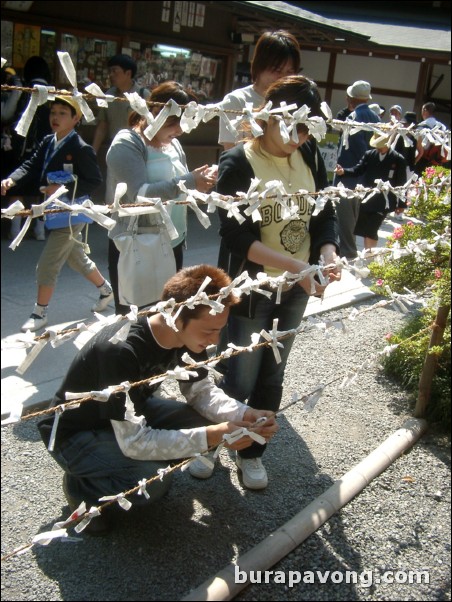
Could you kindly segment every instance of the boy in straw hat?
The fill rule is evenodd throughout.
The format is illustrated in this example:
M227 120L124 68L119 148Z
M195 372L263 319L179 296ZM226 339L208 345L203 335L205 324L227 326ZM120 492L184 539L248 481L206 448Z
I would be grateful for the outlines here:
M403 185L407 180L407 163L402 155L392 150L388 145L389 141L388 137L374 134L370 141L370 146L374 149L365 152L359 163L352 167L345 168L340 165L336 165L335 172L339 178L349 175L354 176L362 176L362 182L365 187L374 188L376 180L388 181L394 187ZM386 215L391 212L402 213L406 206L405 202L398 200L394 194L380 192L375 194L359 207L358 219L353 233L364 238L365 249L377 246L378 242L378 231Z
M59 188L59 184L49 183L50 172L64 172L77 176L77 197L91 194L100 184L102 179L96 156L92 147L85 143L75 130L82 116L80 106L72 96L56 96L50 107L50 126L54 133L44 137L32 157L23 163L8 177L1 182L1 196L18 184L28 183L35 187L37 196L43 193L49 196ZM86 223L77 223L69 227L63 227L51 230L36 269L38 289L36 302L30 318L21 326L22 332L39 330L47 325L47 309L60 272L65 263L85 277L97 287L99 298L92 311L104 311L113 297L112 288L99 271L93 261L88 258L81 242L81 233ZM68 185L70 198L72 194L73 183Z

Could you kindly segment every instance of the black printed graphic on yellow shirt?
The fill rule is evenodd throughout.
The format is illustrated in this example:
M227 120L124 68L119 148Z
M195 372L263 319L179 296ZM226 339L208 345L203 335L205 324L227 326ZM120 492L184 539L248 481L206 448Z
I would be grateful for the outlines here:
M283 220L283 208L280 203L272 199L261 207L262 222L261 223L261 231L265 239L265 228L269 228L274 229L279 223L283 227L279 229L279 243L283 249L293 255L299 252L308 233L308 226L310 217L312 213L312 207L304 196L294 196L291 201L298 206L298 213L299 219Z

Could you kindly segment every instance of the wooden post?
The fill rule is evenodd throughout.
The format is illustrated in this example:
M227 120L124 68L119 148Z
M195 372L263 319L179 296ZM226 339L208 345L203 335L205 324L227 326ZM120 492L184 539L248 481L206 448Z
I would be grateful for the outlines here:
M430 400L432 383L438 361L437 355L428 353L432 347L441 343L447 323L447 319L450 309L450 305L438 308L438 310L429 344L429 348L425 360L419 383L419 388L418 397L414 412L414 416L418 418L424 417L427 406Z

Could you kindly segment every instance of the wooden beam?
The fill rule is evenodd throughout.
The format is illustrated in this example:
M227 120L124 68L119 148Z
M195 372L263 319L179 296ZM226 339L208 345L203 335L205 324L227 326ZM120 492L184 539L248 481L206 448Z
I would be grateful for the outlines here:
M325 100L329 106L331 103L335 74L336 63L337 59L337 53L331 51L328 69L326 87L325 96Z

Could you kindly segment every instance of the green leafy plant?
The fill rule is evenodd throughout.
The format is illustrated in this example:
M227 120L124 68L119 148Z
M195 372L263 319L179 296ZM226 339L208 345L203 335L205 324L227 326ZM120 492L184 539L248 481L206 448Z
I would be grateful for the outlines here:
M415 219L395 228L387 243L388 248L412 248L422 241L429 242L428 248L423 248L422 253L412 253L396 260L386 257L368 265L375 282L372 288L376 293L385 296L389 295L386 286L396 293L405 293L406 289L424 296L427 300L427 306L411 317L399 332L387 335L388 344L401 344L385 359L384 366L386 373L400 382L417 397L419 380L427 353L436 355L437 368L432 385L431 398L428 408L428 417L434 421L450 422L451 404L450 313L442 343L429 349L431 329L439 307L450 306L451 287L450 264L450 244L433 244L438 236L450 230L450 183L432 189L428 185L435 185L450 177L450 171L442 167L428 167L423 176L422 194L410 205L407 215Z

